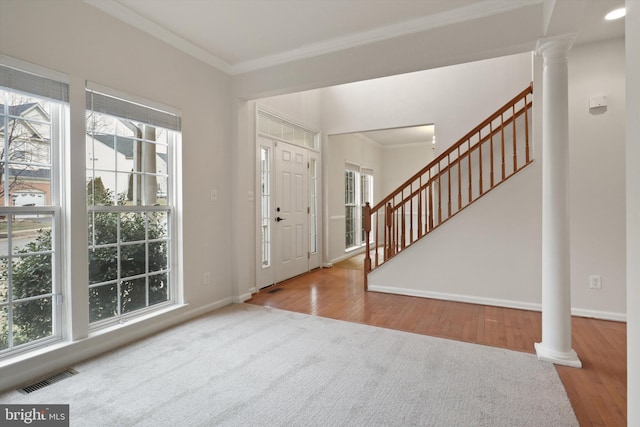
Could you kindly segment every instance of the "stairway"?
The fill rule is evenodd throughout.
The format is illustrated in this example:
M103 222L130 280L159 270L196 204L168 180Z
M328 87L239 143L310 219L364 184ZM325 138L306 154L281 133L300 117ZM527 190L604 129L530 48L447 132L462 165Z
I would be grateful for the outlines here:
M364 226L367 243L365 255L365 290L367 287L367 275L446 222L454 216L529 165L533 160L531 146L531 116L533 89L532 83L525 89L464 136L444 152L373 207L366 203L364 214Z

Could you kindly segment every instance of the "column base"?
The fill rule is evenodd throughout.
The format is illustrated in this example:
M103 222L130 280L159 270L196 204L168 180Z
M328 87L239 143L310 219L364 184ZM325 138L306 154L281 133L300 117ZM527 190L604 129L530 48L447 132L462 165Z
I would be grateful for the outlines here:
M550 362L555 364L573 367L577 368L581 368L582 364L574 350L570 350L569 352L558 352L550 349L543 345L543 343L534 343L534 345L538 359L539 360Z

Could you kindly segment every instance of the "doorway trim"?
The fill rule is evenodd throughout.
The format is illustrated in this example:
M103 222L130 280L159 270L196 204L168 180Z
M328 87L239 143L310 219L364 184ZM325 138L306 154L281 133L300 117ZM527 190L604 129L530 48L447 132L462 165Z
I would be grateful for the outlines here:
M276 283L276 269L274 244L279 243L274 241L273 227L275 219L273 214L275 197L274 168L275 163L274 152L278 143L290 144L303 148L307 151L308 166L307 170L308 238L308 271L320 267L322 259L322 175L320 144L320 132L309 126L260 105L256 104L255 115L255 132L254 136L256 157L255 170L255 260L256 289L258 290Z

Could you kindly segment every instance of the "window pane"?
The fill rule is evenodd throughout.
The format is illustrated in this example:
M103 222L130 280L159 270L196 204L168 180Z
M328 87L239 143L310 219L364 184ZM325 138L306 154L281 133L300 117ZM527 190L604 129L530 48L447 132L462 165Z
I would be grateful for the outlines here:
M93 212L88 215L89 235L89 245L102 245L117 243L117 222L118 214L114 212Z
M99 168L104 169L115 170L121 172L131 172L134 168L134 159L140 155L139 151L140 142L132 138L112 135L108 135L112 142L108 146L106 150L110 155L107 157L113 157L113 165L99 165Z
M269 133L270 135L279 139L283 139L283 133L282 124L274 120L271 120L269 126Z
M120 273L122 278L140 275L146 272L146 244L133 244L131 245L122 246L120 252Z
M34 97L0 89L0 193L4 202L3 206L39 206L51 204L50 190L51 184L51 120L54 103L42 98Z
M121 282L121 312L126 313L137 310L146 306L147 297L146 296L146 278L141 278Z
M11 240L12 252L15 254L23 254L36 252L51 251L52 248L51 243L52 217L46 214L22 214L12 216L11 227Z
M318 249L317 240L317 170L317 159L311 159L310 164L310 234L310 253L316 253Z
M2 256L0 259L0 306L8 301L8 293L9 289L8 282L8 260Z
M26 298L34 296L52 293L52 256L49 254L13 257L12 275L13 287L13 296L14 300Z
M149 272L161 271L169 269L168 268L167 247L167 242L149 242Z
M113 203L119 205L141 205L141 194L139 190L141 185L141 174L130 172L128 173L119 173L115 174L116 178L115 187L115 194L117 197Z
M118 255L118 251L116 247L107 247L105 248L98 248L93 250L89 250L89 283L99 283L111 281L117 279Z
M156 176L157 187L156 200L156 205L163 206L167 206L168 194L168 176Z
M90 323L99 320L107 319L116 315L117 313L117 303L118 299L117 286L113 284L89 288Z
M10 250L10 240L7 238L0 238L0 257L8 255ZM0 235L7 236L9 223L7 216L0 216Z
M121 214L121 226L120 231L121 235L120 238L122 242L141 241L145 240L146 230L146 220L145 222L146 215L143 213L136 213L131 212L127 213Z
M148 214L148 240L162 239L166 239L169 237L168 228L168 224L169 216L168 212L152 212Z
M9 335L8 322L9 318L8 313L8 306L0 306L0 351L9 348Z
M345 171L345 204L355 204L356 200L355 185L355 178L356 180L355 172L351 171Z
M345 238L346 248L350 247L355 246L356 242L355 240L356 234L355 229L356 221L355 214L357 209L353 206L346 206L345 223Z
M259 115L257 121L258 119L258 131L259 133L268 134L269 124L269 119L263 116Z
M305 136L306 132L300 128L296 128L295 131L294 136L294 140L296 145L305 146Z
M306 132L305 135L305 144L308 148L315 149L315 137L313 134Z
M270 221L271 211L270 204L271 198L270 193L271 165L270 148L262 146L261 149L261 229L261 265L267 268L270 264L270 248Z
M168 277L166 273L161 273L163 274L158 274L149 276L149 304L152 305L163 302L167 301L169 297Z
M47 297L14 304L13 309L13 335L14 345L18 345L30 342L34 340L51 336L53 324L52 319L52 297Z
M98 171L96 170L87 176L87 202L89 205L102 206L111 206L116 205L116 174L111 172Z
M283 139L286 141L290 142L294 142L294 127L289 125L283 125Z

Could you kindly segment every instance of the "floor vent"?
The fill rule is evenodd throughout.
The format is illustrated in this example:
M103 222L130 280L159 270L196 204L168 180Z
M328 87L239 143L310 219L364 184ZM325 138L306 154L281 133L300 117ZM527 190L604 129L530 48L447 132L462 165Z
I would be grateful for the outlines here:
M23 394L28 394L35 391L43 388L51 384L55 383L72 376L76 375L78 372L73 369L69 369L59 372L48 377L26 386L17 390Z
M283 288L275 288L273 289L272 289L268 291L267 292L272 294L283 290Z

